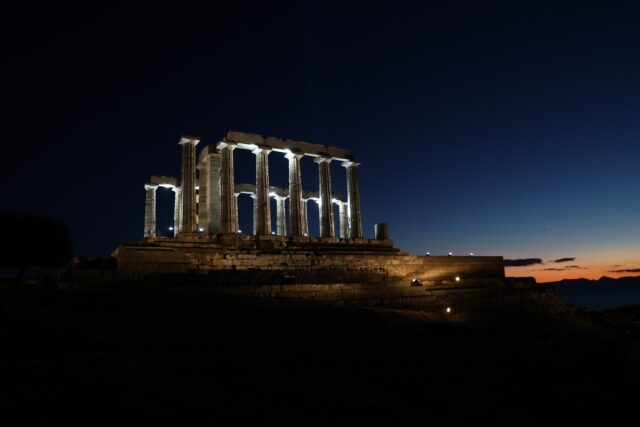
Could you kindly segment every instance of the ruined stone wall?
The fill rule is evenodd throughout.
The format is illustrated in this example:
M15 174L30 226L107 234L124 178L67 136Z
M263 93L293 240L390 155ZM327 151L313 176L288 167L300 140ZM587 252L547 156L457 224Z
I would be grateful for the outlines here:
M393 253L361 250L353 253L325 250L280 250L264 251L221 248L215 245L208 247L198 245L179 247L123 246L117 251L118 265L121 271L140 276L166 274L182 274L207 275L212 283L261 285L266 284L384 283L397 282L407 283L415 277L430 285L454 284L462 286L471 282L494 281L505 277L502 257L430 257L414 256L398 252Z

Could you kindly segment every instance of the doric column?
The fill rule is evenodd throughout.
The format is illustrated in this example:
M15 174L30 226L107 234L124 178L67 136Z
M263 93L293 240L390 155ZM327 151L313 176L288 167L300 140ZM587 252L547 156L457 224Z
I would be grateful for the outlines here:
M358 169L359 163L350 161L342 162L342 166L346 167L347 189L348 193L349 233L350 238L363 238L359 191L358 176Z
M202 159L202 161L198 163L199 179L198 201L197 208L198 229L203 229L204 233L209 233L209 198L210 188L209 190L210 174L207 159Z
M289 160L289 206L290 222L291 236L303 236L304 234L302 220L302 194L301 171L301 164L300 160L304 155L290 152L284 156Z
M249 196L252 198L253 202L253 235L257 235L257 198L255 193L253 193Z
M308 224L308 199L302 199L301 214L302 232L303 236L307 236L309 235Z
M181 231L191 233L196 231L196 201L195 176L196 172L195 167L195 146L199 143L199 138L182 136L179 143L183 147L182 156L182 178L181 182L182 190L182 220L183 222Z
M286 197L280 196L275 196L276 201L277 205L277 235L282 236L287 236L286 216L286 212L285 205Z
M235 216L236 232L240 229L239 224L239 220L238 216L239 212L238 205L238 201L240 193L236 193L234 194L235 198Z
M182 191L181 187L173 187L172 190L174 193L174 235L175 235L182 230Z
M256 156L256 193L257 215L257 220L256 235L262 235L271 234L271 215L269 189L269 173L268 156L271 150L264 148L257 148L252 151Z
M158 185L146 184L145 187L145 210L144 233L144 237L156 237L156 192Z
M348 222L348 206L345 202L339 201L337 202L339 209L339 220L340 228L339 232L340 238L348 238L349 223Z
M321 237L335 237L334 228L332 201L330 166L331 158L323 157L319 157L314 160L318 164L319 170L319 193L320 199L319 203L320 219L320 225Z
M236 233L237 231L234 176L233 151L237 146L225 142L221 142L219 146L221 153L221 169L220 173L221 191L221 233Z
M205 159L207 166L209 178L208 185L208 195L207 199L208 205L208 228L206 232L216 234L221 233L221 153L211 148L214 146L209 146L208 154Z

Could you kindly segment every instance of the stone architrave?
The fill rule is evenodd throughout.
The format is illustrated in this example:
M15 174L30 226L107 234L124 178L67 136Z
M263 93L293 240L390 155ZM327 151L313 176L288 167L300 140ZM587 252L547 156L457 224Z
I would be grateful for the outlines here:
M349 229L349 237L355 239L361 239L363 235L362 230L362 226L360 202L359 192L358 173L357 167L359 166L359 163L351 161L341 163L346 168L346 172L348 197Z
M275 196L276 201L277 213L277 236L286 236L287 234L286 213L285 202L287 198L280 196Z
M327 157L317 157L314 161L318 163L319 175L319 189L320 234L321 237L330 238L335 236L332 203L331 179L330 172L330 163L332 159Z
M236 146L223 141L219 146L221 153L221 170L220 174L221 192L221 233L237 233L236 211L234 175L233 152Z
M304 155L302 154L290 152L284 156L289 160L289 206L290 222L291 236L303 236L304 234L303 217L301 171L301 159Z
M301 214L301 218L302 232L303 236L307 236L309 235L308 224L308 200L310 199L302 199Z
M268 156L271 150L259 147L252 150L256 157L256 194L257 218L256 235L264 235L271 234L272 227L271 224L271 213L269 189L269 171Z
M182 136L179 143L183 147L182 156L182 178L181 182L182 188L182 232L192 233L196 232L197 226L196 221L196 193L195 182L196 178L195 157L195 146L199 143L199 138L194 137Z
M173 187L172 190L174 193L174 235L181 231L182 227L182 187Z
M145 212L144 233L144 237L156 237L156 192L158 185L146 184L145 187Z
M348 236L349 225L348 220L348 205L341 201L337 202L339 209L339 222L340 228L339 233L339 237L344 239L349 237Z

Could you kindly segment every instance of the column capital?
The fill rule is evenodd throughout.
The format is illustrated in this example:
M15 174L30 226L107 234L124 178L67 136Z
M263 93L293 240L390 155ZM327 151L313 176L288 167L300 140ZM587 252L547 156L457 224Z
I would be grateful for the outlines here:
M156 190L158 187L158 185L152 184L145 184L144 188L146 189L144 190L149 190L151 189Z
M316 163L320 164L326 162L326 163L330 163L333 159L333 158L325 156L319 156L312 160Z
M283 201L289 198L287 197L289 196L283 196L275 194L270 197L272 197L276 200L279 201Z
M290 151L286 152L284 157L288 159L300 159L306 155L303 153Z
M356 167L360 165L360 163L358 162L348 160L342 162L341 165L342 166L346 168L351 167Z
M272 150L271 148L267 147L257 146L257 147L252 149L251 152L256 155L263 154L269 154Z
M198 144L200 142L200 138L195 136L184 135L180 137L179 144L182 145L190 143L193 143L194 146Z
M223 149L226 148L229 150L235 150L233 149L237 148L237 144L232 142L222 141L221 141L217 144L217 148L219 149Z

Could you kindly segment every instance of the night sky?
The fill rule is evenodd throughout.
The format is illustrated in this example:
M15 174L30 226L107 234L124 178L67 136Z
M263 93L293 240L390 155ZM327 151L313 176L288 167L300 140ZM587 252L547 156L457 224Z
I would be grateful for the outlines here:
M541 281L563 278L638 275L640 264L640 3L632 1L475 2L368 2L360 4L292 1L280 3L240 2L204 9L135 7L126 2L109 2L107 6L14 5L3 11L5 128L1 167L3 190L1 213L35 213L65 222L70 227L77 255L108 255L119 243L142 239L144 215L144 185L152 174L180 176L179 136L185 134L201 136L199 148L217 142L231 129L350 148L360 162L360 186L365 236L373 237L373 224L386 221L396 246L410 253L500 255L510 259L539 258L542 264L508 268L509 275L534 275ZM255 171L252 154L237 150L235 182L253 182ZM280 152L270 155L271 185L287 186L287 163ZM159 232L171 225L171 191L159 192ZM318 190L317 166L306 158L303 164L303 185L306 190ZM332 165L333 192L346 192L343 167ZM241 199L240 228L250 229L250 202Z

